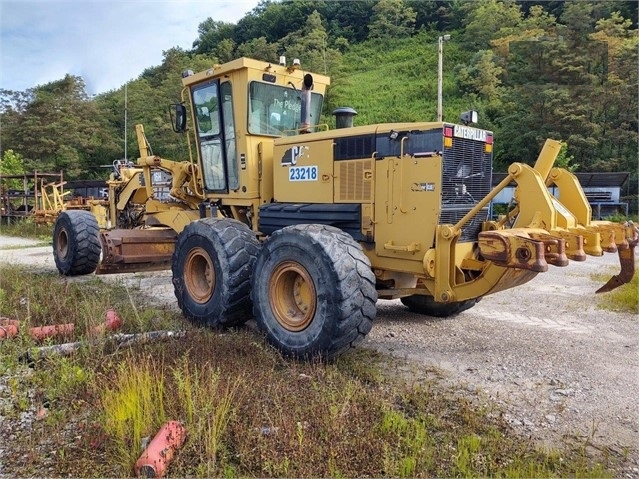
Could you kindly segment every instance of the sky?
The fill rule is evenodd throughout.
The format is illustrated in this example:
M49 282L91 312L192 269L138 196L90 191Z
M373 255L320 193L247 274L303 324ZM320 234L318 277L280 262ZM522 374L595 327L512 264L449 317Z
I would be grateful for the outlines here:
M127 82L138 77L144 69L162 64L162 52L174 47L189 49L198 37L198 25L210 16L213 20L235 23L258 4L258 0L83 0L0 0L0 89L19 91L61 79L67 74L81 76L85 81L87 93L96 94L119 88Z

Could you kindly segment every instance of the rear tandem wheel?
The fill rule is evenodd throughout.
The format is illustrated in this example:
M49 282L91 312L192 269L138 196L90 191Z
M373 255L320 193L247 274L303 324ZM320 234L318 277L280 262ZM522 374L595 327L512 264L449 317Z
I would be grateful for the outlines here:
M371 328L376 312L377 293L375 287L375 279L368 259L357 242L348 234L334 227L322 225L294 225L274 232L263 245L256 263L252 283L252 297L254 304L254 315L260 328L266 334L268 341L286 355L298 358L308 358L316 355L332 357L344 352L362 341Z
M410 311L420 314L443 318L455 315L473 307L480 299L475 299L463 301L447 303L442 303L436 302L432 296L422 295L413 295L401 298L401 302L408 307Z
M260 245L254 233L244 224L234 219L220 218L206 218L191 223L179 234L172 259L172 270L174 291L183 315L193 323L213 327L239 325L250 319L252 306L250 299L250 278Z

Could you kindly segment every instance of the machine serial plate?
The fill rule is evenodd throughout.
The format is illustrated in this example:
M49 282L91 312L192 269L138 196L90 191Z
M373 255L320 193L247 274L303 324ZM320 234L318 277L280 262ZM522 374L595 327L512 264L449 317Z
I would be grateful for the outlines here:
M318 166L291 166L289 169L289 181L318 181Z

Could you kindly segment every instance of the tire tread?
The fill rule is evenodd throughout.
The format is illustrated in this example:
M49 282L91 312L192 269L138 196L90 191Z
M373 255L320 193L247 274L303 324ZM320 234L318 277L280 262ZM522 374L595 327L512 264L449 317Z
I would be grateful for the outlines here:
M89 274L94 272L100 260L101 246L99 238L99 226L94 215L88 211L80 210L76 211L62 211L55 222L53 238L54 243L53 248L54 259L58 270L62 275L73 276ZM56 244L60 228L67 228L68 246L68 253L66 258L58 258Z
M205 218L191 224L179 235L172 263L173 281L175 293L179 306L183 313L188 319L197 324L205 324L212 327L222 326L227 327L235 326L243 323L251 317L252 305L250 298L251 278L253 266L259 250L259 243L256 238L254 232L241 222L228 218ZM220 283L219 287L223 288L222 301L213 305L207 317L195 315L188 307L189 298L182 282L182 265L178 264L179 258L179 250L192 235L201 235L218 244L222 248L223 258L212 258L220 263L224 278L217 278ZM215 314L211 313L215 307Z
M331 266L336 277L333 291L337 300L336 310L337 314L335 318L326 318L334 323L329 336L323 344L310 344L306 349L326 357L334 357L361 343L372 327L376 312L377 295L374 276L369 260L358 243L350 235L339 229L331 226L312 224L301 224L287 227L274 233L270 239L276 238L280 235L294 235L299 238L298 242L324 251L324 259L331 262ZM297 357L298 353L269 333L269 340L286 355ZM268 328L261 323L260 316L263 312L259 310L261 301L254 298L254 313L262 330L268 333ZM254 281L267 280L256 273ZM254 284L253 289L254 294L256 289Z

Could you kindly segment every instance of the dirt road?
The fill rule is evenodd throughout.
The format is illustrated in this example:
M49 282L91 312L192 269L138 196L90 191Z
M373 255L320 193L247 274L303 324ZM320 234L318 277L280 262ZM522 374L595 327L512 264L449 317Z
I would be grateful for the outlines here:
M511 424L527 436L552 444L565 435L587 439L595 446L608 446L630 458L631 467L626 474L639 476L639 409L636 404L639 387L639 319L633 314L599 310L593 293L599 285L591 276L597 273L616 274L619 260L613 253L600 258L590 258L584 263L573 263L567 268L552 268L526 285L484 298L478 305L454 318L444 320L410 314L399 301L379 301L376 324L363 345L409 360L415 380L432 376L433 371L445 381L462 387L474 399L483 403L496 402L504 408ZM10 261L48 270L55 270L50 246L3 249L3 240L0 236L0 263ZM176 307L169 272L119 275L104 278L120 279L126 277L143 291L153 289L155 297Z

